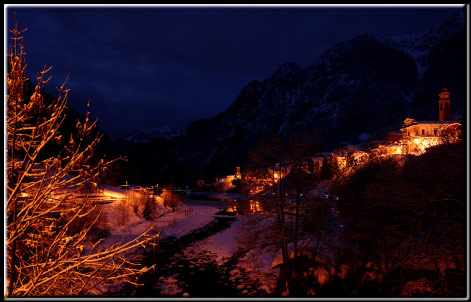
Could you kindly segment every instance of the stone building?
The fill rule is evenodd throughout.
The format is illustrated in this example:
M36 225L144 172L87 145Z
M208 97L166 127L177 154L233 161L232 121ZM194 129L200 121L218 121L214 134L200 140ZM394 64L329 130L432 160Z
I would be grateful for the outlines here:
M409 118L405 120L401 129L402 138L401 142L403 154L412 153L420 153L424 152L426 148L443 143L443 141L450 132L457 138L458 133L457 132L460 125L459 122L450 120L450 92L444 87L442 91L439 95L439 117L438 121L419 121Z

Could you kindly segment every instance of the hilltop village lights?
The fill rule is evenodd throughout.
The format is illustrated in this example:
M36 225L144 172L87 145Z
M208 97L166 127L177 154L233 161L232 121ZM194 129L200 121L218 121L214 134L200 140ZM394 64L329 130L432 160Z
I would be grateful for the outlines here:
M390 156L411 154L416 155L424 154L427 148L448 142L453 143L459 140L460 130L461 123L451 120L450 113L451 104L450 97L450 92L444 87L439 95L439 121L417 121L410 118L406 118L400 131L388 134L387 142L382 141L378 143L373 147L366 151L357 150L355 146L348 146L323 155L312 158L316 170L320 170L325 158L330 158L336 161L339 168L346 172L352 172L346 169L348 156L359 163L364 163L370 158L374 158L380 156Z
M452 143L458 140L460 123L455 121L450 121L450 92L444 87L439 95L439 121L418 121L408 118L404 121L403 127L401 129L402 138L401 143L402 148L401 152L404 154L412 153L413 154L420 154L427 151L425 150L432 146L438 145L444 142L444 140Z
M430 147L445 143L453 143L459 140L460 130L461 123L451 120L450 115L450 92L444 87L439 94L439 117L438 121L417 121L410 118L406 118L400 131L388 133L387 142L382 141L365 151L359 150L354 146L347 146L331 152L323 153L311 158L314 171L320 171L325 160L329 160L336 163L341 173L348 174L352 172L355 168L351 167L347 167L348 161L352 162L356 162L358 167L366 163L370 159L378 157L391 156L399 156L408 154L419 155L424 153ZM281 176L279 168L275 170L268 168L269 175L273 175L273 178L261 179L252 179L258 184L250 188L249 192L252 195L262 192L264 187L272 182L278 183L280 179L289 174L290 169L289 165L281 167ZM239 167L237 167L237 173L223 178L217 178L215 184L221 191L227 191L235 187L231 182L235 179L243 179ZM197 185L200 186L205 183L200 180Z

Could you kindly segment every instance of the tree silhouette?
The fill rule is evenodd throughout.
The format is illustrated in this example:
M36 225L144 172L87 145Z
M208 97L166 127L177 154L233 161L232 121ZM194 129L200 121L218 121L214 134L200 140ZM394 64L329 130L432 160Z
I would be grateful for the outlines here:
M25 95L26 84L28 80L25 74L25 56L22 33L15 23L15 28L9 31L13 34L8 56L7 93L7 198L6 202L7 220L7 289L6 296L11 297L27 296L69 296L90 295L96 293L100 285L118 280L134 283L136 276L151 268L138 268L125 258L125 253L137 247L152 243L158 238L158 234L147 231L134 240L124 244L119 243L109 248L101 250L95 245L89 249L85 247L86 236L100 216L92 215L96 207L86 198L78 198L79 193L91 183L95 182L113 161L107 162L102 158L95 158L96 148L102 136L96 132L96 121L91 123L89 109L84 121L77 121L76 127L77 133L65 138L60 132L60 127L65 118L64 111L67 105L69 90L65 90L65 82L58 90L58 98L50 104L45 104L43 96L44 87L49 80L46 75L50 68L44 68L38 75L34 92L29 99ZM47 147L56 144L61 147L56 155L46 152ZM78 230L72 225L81 224Z

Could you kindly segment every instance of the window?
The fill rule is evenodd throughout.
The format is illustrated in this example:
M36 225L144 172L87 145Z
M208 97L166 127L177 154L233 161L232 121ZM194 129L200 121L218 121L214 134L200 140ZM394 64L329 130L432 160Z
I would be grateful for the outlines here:
M434 135L437 136L438 134L438 129L434 129Z
M443 110L443 103L440 103L440 110Z
M422 129L422 135L425 135L425 131L426 130Z

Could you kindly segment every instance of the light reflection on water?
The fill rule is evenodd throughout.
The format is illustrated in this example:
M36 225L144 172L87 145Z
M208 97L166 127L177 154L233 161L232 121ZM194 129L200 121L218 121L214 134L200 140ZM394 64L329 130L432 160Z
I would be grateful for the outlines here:
M234 212L238 215L246 215L259 213L264 211L259 201L257 200L249 199L251 200L234 200L234 204L226 206L226 211L230 213L234 213Z
M246 197L237 194L233 194L229 195L217 193L208 193L200 193L188 196L188 198L183 202L189 206L194 205L203 205L214 206L232 215L246 215L258 213L263 212L263 208L259 200L251 199L246 199Z

